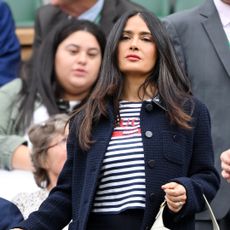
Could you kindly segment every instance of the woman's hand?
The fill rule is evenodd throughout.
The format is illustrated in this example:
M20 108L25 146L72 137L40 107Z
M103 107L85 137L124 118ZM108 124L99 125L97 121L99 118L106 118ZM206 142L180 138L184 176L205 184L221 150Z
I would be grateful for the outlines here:
M186 203L187 198L186 194L186 190L183 185L179 184L175 182L172 182L165 184L161 187L164 191L166 193L165 198L169 209L174 212L176 213L180 211L185 203Z

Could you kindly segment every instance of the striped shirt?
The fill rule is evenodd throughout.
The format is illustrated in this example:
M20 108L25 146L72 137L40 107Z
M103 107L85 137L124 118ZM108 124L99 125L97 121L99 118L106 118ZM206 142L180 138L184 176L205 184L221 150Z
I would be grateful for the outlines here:
M142 104L141 102L134 102L120 101L120 119L113 131L113 133L103 160L99 185L97 189L93 206L92 212L101 213L107 213L116 214L128 209L145 209L145 172L144 157L143 144L140 127L140 112Z

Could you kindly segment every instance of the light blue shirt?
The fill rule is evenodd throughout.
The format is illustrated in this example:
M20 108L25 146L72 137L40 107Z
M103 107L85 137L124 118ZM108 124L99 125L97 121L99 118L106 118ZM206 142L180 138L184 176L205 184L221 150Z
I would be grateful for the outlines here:
M98 23L99 22L100 14L102 10L104 4L104 0L98 0L93 6L78 17L78 19L82 19L92 21L96 23Z

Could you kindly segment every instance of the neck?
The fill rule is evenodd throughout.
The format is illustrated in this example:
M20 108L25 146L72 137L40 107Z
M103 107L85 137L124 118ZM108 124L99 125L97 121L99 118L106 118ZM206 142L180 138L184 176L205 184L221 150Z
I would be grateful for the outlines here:
M92 7L97 1L98 0L81 0L77 1L74 1L71 3L63 5L60 6L60 8L68 14L72 16L78 17L79 16L86 11Z
M65 101L81 101L85 98L86 98L89 92L90 91L87 91L83 92L79 92L79 94L73 94L64 92L66 93L63 93L63 95L59 95L61 96L59 97Z
M150 84L147 88L145 93L143 89L139 90L140 86L143 84L146 79L146 77L135 76L127 77L126 75L124 82L124 89L122 95L122 99L128 101L132 101L136 102L146 100L154 96L155 95L156 89L154 86L150 86Z
M53 187L54 188L56 186L57 182L57 176L53 175L54 174L49 174L50 183L48 187L47 188L48 191L51 191Z

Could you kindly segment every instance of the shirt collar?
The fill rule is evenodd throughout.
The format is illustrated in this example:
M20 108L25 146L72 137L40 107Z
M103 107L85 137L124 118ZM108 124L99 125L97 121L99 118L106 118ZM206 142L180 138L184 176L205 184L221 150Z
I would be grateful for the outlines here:
M224 27L230 24L230 5L229 5L225 3L220 0L214 0L214 3L216 7L220 17L220 19L222 23L223 27Z
M95 21L102 10L104 4L104 0L98 0L93 6L78 17L78 19L82 19L86 20Z

